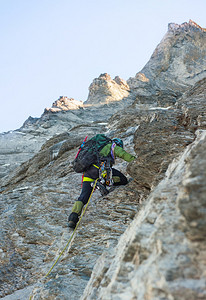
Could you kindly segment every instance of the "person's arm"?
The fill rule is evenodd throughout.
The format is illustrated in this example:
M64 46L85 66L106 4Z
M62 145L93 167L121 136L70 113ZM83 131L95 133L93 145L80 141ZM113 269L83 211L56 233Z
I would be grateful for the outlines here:
M136 157L130 154L120 147L119 146L115 146L114 150L114 154L116 158L117 157L121 158L126 161L129 162L133 161Z

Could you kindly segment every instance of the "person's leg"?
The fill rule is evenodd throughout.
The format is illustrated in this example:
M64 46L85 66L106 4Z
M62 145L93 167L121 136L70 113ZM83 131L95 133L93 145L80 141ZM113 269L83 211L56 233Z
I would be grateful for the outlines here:
M112 168L112 178L114 182L115 187L116 186L121 185L125 185L129 182L128 181L125 175L121 173L121 172L114 168Z
M72 211L68 219L69 223L69 227L74 228L75 228L81 214L83 206L88 202L90 196L92 191L91 182L84 181L83 184L81 193L77 201L76 200L73 206Z

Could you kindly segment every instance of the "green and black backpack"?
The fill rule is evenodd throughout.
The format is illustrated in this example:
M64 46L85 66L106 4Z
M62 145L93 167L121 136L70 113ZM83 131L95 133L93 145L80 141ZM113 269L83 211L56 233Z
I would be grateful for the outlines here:
M103 134L97 134L97 135L87 141L80 146L79 151L76 157L73 162L73 168L75 172L80 173L84 172L93 164L98 162L99 160L99 154L103 147L109 143L112 143L112 140Z

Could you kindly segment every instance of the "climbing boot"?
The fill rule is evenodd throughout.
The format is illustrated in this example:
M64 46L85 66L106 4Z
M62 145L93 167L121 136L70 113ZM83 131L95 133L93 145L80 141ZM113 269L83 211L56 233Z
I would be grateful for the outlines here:
M79 217L77 213L73 212L72 212L69 217L68 220L68 227L75 229L73 228L75 228L77 223L78 223L79 219Z
M75 229L76 225L73 221L69 221L68 223L68 227L74 229Z
M98 181L97 180L96 186L97 188L100 192L102 196L104 196L108 194L109 192L103 184Z

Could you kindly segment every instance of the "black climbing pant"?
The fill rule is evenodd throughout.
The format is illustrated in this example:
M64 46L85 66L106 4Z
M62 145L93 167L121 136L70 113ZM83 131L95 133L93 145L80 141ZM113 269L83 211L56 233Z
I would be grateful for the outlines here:
M87 203L89 198L92 191L92 189L91 182L85 181L84 181L82 186L82 190L80 195L77 201L81 201L84 205ZM128 182L126 177L119 171L113 168L112 169L112 177L114 181L114 186L122 185L126 185Z
M73 221L76 223L78 220L78 218L81 214L82 209L85 204L87 204L88 201L92 191L93 187L91 186L91 182L87 181L83 181L83 183L81 193L79 197L75 202L72 209L72 212L69 217L69 221ZM125 185L129 182L128 181L126 177L119 171L113 168L112 169L112 177L114 182L114 186Z
M112 168L112 177L114 182L114 186L122 185L126 185L128 182L128 181L125 175L124 175L119 171L114 168Z

